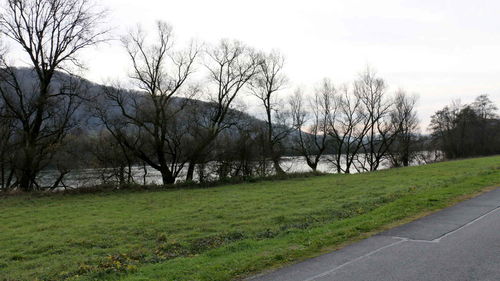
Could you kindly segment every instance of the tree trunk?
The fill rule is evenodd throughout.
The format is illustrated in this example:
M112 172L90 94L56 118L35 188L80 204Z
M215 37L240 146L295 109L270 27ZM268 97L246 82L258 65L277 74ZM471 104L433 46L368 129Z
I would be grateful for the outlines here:
M402 160L403 166L407 167L408 165L409 167L410 157L410 144L411 140L407 139L408 140L405 140L404 150Z
M279 162L279 158L274 158L273 161L274 168L277 175L284 175L285 173L283 169L281 167Z
M62 181L65 175L69 173L69 171L62 171L64 172L60 172L60 174L50 189L53 190L57 188L58 186Z
M162 176L163 185L172 184L176 183L175 182L175 178L170 171L162 170L160 172Z
M119 186L122 187L125 185L125 173L124 171L125 169L122 165L121 167L120 165L118 174L119 180Z
M5 168L4 163L1 163L1 167L0 171L1 175L0 184L0 189L4 189L5 188L6 190L5 181L5 173L6 169ZM0 161L3 161L3 155L1 159L0 157Z
M194 174L195 168L195 163L192 161L190 161L188 165L188 168L186 176L186 181L193 181Z
M31 174L31 170L29 167L24 169L26 169L21 172L21 175L19 181L19 186L23 191L28 192L33 191L33 182Z
M147 176L148 172L147 169L146 164L147 163L143 162L143 185L146 185L147 180Z
M410 166L409 165L409 158L408 154L404 153L402 159L402 163L404 167Z
M20 189L26 192L29 192L34 190L34 182L36 175L34 171L33 170L33 165L34 163L30 147L24 149L24 158L21 165L22 165L19 169L18 167L19 172L18 185Z
M307 156L306 159L306 161L308 166L312 169L313 172L316 172L317 168L318 161L314 161L310 160Z
M315 164L310 164L309 166L312 170L314 172L318 171L317 170L317 163L313 163Z
M348 161L347 159L346 164L345 174L350 174L350 168L352 161L351 163L349 159Z

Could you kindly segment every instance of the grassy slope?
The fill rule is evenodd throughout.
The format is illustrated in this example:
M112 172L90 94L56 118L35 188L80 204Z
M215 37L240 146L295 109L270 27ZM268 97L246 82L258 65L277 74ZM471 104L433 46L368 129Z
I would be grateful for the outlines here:
M500 157L497 156L354 175L333 175L309 178L243 184L206 189L142 192L121 192L41 197L20 196L0 198L0 280L68 279L75 280L115 279L140 280L229 280L335 248L344 243L362 238L389 225L444 207L465 196L476 193L489 186L500 185Z

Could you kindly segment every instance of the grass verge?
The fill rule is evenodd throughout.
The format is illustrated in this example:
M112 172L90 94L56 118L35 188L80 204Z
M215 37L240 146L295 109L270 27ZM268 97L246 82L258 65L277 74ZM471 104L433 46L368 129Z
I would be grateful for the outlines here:
M394 169L355 175L333 175L277 181L267 181L201 189L189 189L169 191L131 192L123 191L92 194L63 194L46 197L34 197L27 195L0 198L0 280L228 280L241 278L260 271L312 256L368 236L383 229L449 205L500 183L500 157L490 157L439 163L425 166Z

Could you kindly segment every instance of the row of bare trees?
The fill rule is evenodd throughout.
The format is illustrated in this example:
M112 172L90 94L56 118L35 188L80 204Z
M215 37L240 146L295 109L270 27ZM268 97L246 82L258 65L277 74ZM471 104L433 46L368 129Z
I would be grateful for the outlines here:
M316 170L323 154L327 152L333 155L329 159L338 173L351 173L353 168L358 171L373 171L379 169L384 160L391 160L393 166L406 166L410 165L412 157L410 145L418 135L418 122L415 109L417 97L400 90L392 97L387 94L384 80L376 76L375 72L367 68L351 86L347 85L337 88L326 78L308 101L304 101L303 95L300 91L295 93L290 102L294 125L297 131L293 147L299 154L303 155L311 169Z
M139 159L160 173L164 184L174 183L183 169L187 169L186 180L193 180L196 165L205 163L215 140L222 132L235 125L238 118L237 112L234 108L237 97L258 73L262 60L260 54L238 41L222 40L219 45L201 48L193 43L187 50L177 50L173 49L172 29L168 24L161 22L157 26L158 35L153 40L140 30L132 32L122 40L132 64L131 78L143 93L139 94L133 91L127 91L116 85L105 88L96 111L97 115L108 131L124 149L132 152ZM194 74L195 61L201 56L202 52L204 66L208 73L203 87L187 81ZM205 103L197 99L206 99Z
M121 184L137 182L134 172L141 166L144 173L143 184L149 167L159 172L163 184L175 183L181 176L187 181L193 180L197 171L198 180L209 180L214 173L219 178L286 173L281 162L283 155L302 155L311 169L317 171L320 161L329 161L337 173L378 170L384 160L389 160L396 166L408 166L412 160L412 145L418 132L418 121L415 110L416 98L402 91L390 96L385 81L368 68L351 84L337 87L326 78L310 96L299 89L288 100L280 97L289 83L284 73L285 59L279 52L259 52L238 41L224 40L215 45L201 45L194 42L181 50L175 44L171 25L158 21L155 35L148 34L139 27L120 39L130 63L130 84L135 90L127 90L121 81L100 87L71 74L82 65L77 55L82 50L107 40L109 35L100 22L106 13L95 9L93 3L87 0L5 0L0 19L0 32L24 51L29 63L28 68L14 67L5 54L1 53L0 88L0 176L2 189L17 188L27 191L64 186L65 175L78 168L103 168L102 180L113 178ZM241 97L254 97L263 115L262 121L242 112ZM48 169L56 170L57 174L50 184L40 184L41 173Z

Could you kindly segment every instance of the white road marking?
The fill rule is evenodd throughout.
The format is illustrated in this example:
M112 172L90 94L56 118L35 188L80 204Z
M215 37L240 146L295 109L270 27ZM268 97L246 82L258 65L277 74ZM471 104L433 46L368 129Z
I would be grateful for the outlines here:
M365 254L338 266L322 273L311 277L302 281L312 281L330 274L340 269L341 268L358 261L366 257L368 257L378 252L396 245L400 244L404 242L410 242L433 243L439 243L443 238L447 237L468 226L469 226L478 221L500 209L500 205L494 209L484 214L465 224L460 227L441 236L433 240L420 240L394 236L391 238L398 239L396 242L389 244Z
M500 209L500 206L499 206L494 209L482 215L458 228L443 235L431 241L434 242L440 242L440 240L459 231L464 228L471 225L476 222L491 214Z
M387 248L397 245L406 241L401 239L400 240L390 244L377 249L368 253L357 258L347 262L332 269L322 273L309 278L304 280L305 281L312 281L318 278L323 277L334 272L335 271L343 267L360 260L371 255L376 253Z

